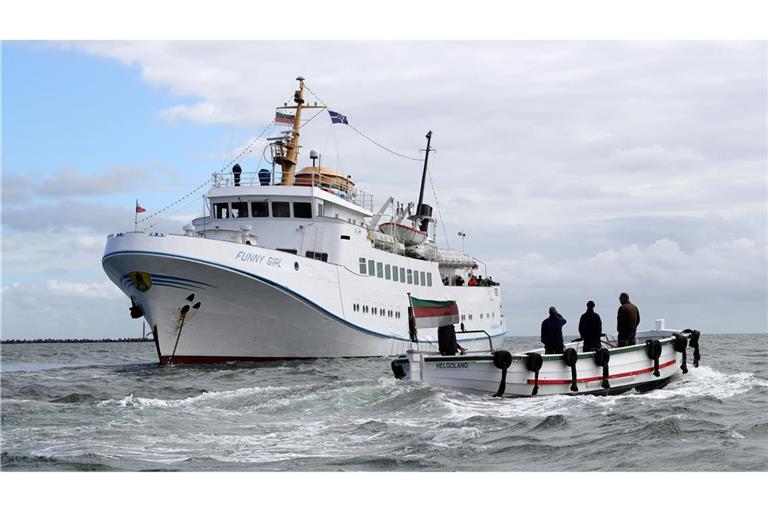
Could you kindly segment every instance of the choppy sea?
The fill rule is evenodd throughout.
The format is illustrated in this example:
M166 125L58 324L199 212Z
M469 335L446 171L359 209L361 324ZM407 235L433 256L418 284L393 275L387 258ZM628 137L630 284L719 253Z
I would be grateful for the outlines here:
M562 396L502 399L396 380L391 374L388 358L349 359L205 366L158 366L154 345L147 343L21 344L2 345L1 470L6 471L494 471L763 471L768 469L768 335L719 335L701 334L702 365L672 381L666 388L643 394L632 392L612 397ZM539 345L535 338L516 337L505 340L504 348L515 352Z

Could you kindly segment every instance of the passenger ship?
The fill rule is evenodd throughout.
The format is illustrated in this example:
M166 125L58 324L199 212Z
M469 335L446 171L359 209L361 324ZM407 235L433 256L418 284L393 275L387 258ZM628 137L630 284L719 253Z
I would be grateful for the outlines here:
M107 276L131 299L131 317L145 318L152 332L160 364L203 363L309 358L385 356L400 353L412 346L407 316L411 297L458 302L463 329L457 333L459 343L467 349L487 345L488 337L465 331L485 331L493 338L502 338L506 331L499 285L467 286L472 275L482 273L476 260L463 252L436 247L431 207L422 201L429 151L425 155L419 203L414 211L390 198L374 213L372 196L358 189L350 178L330 168L317 165L317 153L310 152L311 164L297 171L302 111L326 106L304 102L304 79L299 77L292 104L277 109L291 111L292 128L282 136L267 139L274 164L273 171L243 172L238 164L229 172L214 173L206 198L211 214L194 220L178 234L135 231L108 235L102 263ZM437 329L420 329L418 343L437 344Z

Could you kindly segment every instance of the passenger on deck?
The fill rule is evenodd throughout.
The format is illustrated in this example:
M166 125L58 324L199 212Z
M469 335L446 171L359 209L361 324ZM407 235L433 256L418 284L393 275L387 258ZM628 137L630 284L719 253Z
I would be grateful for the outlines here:
M464 280L460 275L456 275L455 278L455 285L458 286L463 286L464 284Z
M629 301L629 296L626 292L622 292L619 298L621 305L618 311L617 319L618 345L620 347L631 345L635 345L636 341L635 339L637 327L640 321L639 309Z
M559 313L554 306L549 308L549 317L542 322L541 329L541 341L545 346L545 354L560 354L564 352L564 347L562 331L562 326L567 322Z
M478 286L478 283L477 278L472 275L471 274L468 282L468 286L472 287L473 286Z
M441 355L447 355L451 356L456 354L458 350L462 356L465 354L465 349L458 344L454 327L451 323L450 325L438 327L438 347Z
M594 310L595 304L591 299L587 304L587 311L581 315L579 325L579 333L583 341L583 352L597 351L601 346L602 323L600 316Z
M447 285L446 286L450 285L449 281L449 277L446 275L445 274L442 278L443 285Z

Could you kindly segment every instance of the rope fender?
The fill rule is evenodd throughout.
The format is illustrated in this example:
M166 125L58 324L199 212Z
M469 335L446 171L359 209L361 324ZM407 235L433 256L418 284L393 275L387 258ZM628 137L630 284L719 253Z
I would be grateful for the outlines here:
M543 363L543 358L541 354L536 352L526 354L526 367L528 371L534 372L534 386L532 391L531 396L536 396L538 392L538 384L539 372L542 367Z
M654 368L653 375L657 377L661 376L660 375L659 370L659 359L661 355L662 351L662 346L660 341L655 339L651 339L645 341L646 348L646 352L649 358L654 361Z
M504 350L500 350L493 353L493 362L496 367L502 370L501 379L497 393L492 396L496 397L503 397L505 390L507 371L512 362L512 356L510 352Z
M610 353L608 349L601 347L594 354L594 361L596 365L603 368L602 381L602 387L605 389L610 389L610 385L608 380L609 374L609 367Z
M576 363L578 359L578 355L577 351L573 348L569 348L564 351L563 357L563 361L565 365L571 367L571 385L570 390L573 392L578 392L577 380L577 376Z
M402 365L398 364L396 360L392 360L391 364L391 368L396 379L403 379L405 376L405 371Z
M680 333L674 333L673 335L675 339L673 343L675 351L682 353L682 363L680 367L684 375L688 372L686 357L686 350L688 342L688 338Z
M691 335L690 338L689 345L694 348L694 367L698 367L700 359L699 344L700 333L698 330L686 329L681 332L686 333Z

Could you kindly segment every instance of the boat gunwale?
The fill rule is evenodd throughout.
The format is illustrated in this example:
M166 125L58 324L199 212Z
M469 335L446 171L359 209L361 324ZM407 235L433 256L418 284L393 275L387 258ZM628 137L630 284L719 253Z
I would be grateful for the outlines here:
M479 361L493 361L493 355L467 355L463 356L459 355L449 356L424 356L424 362ZM645 344L634 345L609 349L609 353L614 354L621 354L641 350L645 350ZM548 361L561 360L564 354L541 354L545 362ZM526 360L528 354L512 354L512 362L522 362ZM590 359L594 357L595 351L578 353L577 359ZM674 336L657 340L663 345L671 344L674 340ZM539 352L532 351L534 354Z

